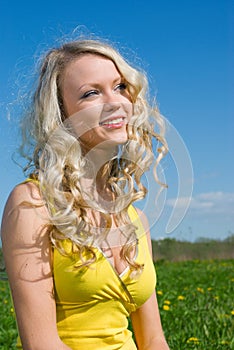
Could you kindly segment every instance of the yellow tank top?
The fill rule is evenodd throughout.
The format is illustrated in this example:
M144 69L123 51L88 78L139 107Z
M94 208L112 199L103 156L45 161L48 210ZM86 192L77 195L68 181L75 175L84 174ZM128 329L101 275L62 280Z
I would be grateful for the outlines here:
M129 209L129 215L132 221L138 227L137 232L139 242L135 260L139 263L144 264L144 269L142 273L134 279L130 275L130 270L126 269L121 275L117 273L112 265L100 249L95 248L97 258L96 262L89 267L84 267L80 269L74 269L75 259L70 256L62 256L55 248L54 253L54 279L56 295L57 317L57 326L60 337L71 349L77 350L81 349L90 350L102 350L106 349L111 350L118 349L131 350L136 349L131 332L127 329L128 325L127 317L147 300L153 292L156 284L156 278L154 266L149 252L147 238L144 232L143 226L135 209L131 206ZM71 245L66 241L64 248L69 251Z
M142 273L134 278L130 276L130 271L127 267L120 276L101 250L94 248L97 257L96 262L87 267L83 267L78 269L73 267L77 262L77 255L62 255L55 247L53 259L53 274L54 278L58 333L62 341L66 344L73 350L135 350L137 349L132 337L132 333L128 329L128 316L145 302L151 295L155 289L156 281L156 277L155 270L148 247L147 238L142 224L137 212L133 206L129 206L129 215L131 220L137 228L136 232L139 242L135 257L137 263L144 264L144 268ZM71 242L66 240L63 244L64 249L71 252ZM19 342L17 348L21 348Z

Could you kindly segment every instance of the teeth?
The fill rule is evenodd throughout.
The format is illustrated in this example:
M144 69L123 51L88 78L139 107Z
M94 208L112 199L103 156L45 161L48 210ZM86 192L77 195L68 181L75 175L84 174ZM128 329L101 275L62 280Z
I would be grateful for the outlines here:
M100 124L103 125L110 125L117 124L123 121L125 119L123 118L116 118L118 119L107 121Z

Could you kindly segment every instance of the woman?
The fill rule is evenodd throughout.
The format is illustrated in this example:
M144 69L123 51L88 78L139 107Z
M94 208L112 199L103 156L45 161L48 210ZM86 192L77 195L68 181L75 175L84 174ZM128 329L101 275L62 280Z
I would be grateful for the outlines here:
M156 166L168 149L163 134L163 122L157 111L150 110L146 99L147 81L143 74L129 65L113 47L97 40L76 40L49 51L42 61L39 78L30 109L24 119L23 128L23 144L21 151L28 161L27 169L30 173L28 179L14 188L6 204L2 224L2 246L15 309L20 339L17 346L27 350L93 349L166 350L168 346L163 335L155 292L155 272L151 256L150 234L145 216L131 204L145 197L146 191L140 180L152 161L152 137L157 138L159 145ZM154 115L159 131L155 132L148 118ZM128 327L129 315L134 329L135 343Z

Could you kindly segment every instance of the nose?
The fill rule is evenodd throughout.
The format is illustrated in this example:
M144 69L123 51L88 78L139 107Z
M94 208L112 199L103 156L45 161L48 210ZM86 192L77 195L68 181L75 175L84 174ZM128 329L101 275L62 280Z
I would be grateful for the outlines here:
M108 112L116 111L117 110L121 108L121 103L119 102L107 102L109 103L104 103L103 106L103 111Z
M107 112L118 110L121 106L121 101L119 97L121 96L117 95L116 95L112 93L108 93L110 94L106 94L105 98L103 100L103 110Z

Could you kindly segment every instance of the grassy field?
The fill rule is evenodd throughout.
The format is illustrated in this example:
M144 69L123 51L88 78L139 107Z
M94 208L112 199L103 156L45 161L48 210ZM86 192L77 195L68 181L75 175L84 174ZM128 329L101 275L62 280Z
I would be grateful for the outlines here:
M218 260L202 261L196 261L174 262L157 262L158 279L157 292L162 321L164 330L171 349L174 350L194 349L205 350L234 349L234 260Z
M190 261L173 262L165 261L158 261L156 265L158 278L157 293L161 316L164 330L171 350L186 350L190 349L209 350L219 350L234 349L234 260L211 260L207 261L194 260ZM9 294L9 290L7 281L0 281L0 317L1 321L0 330L0 350L9 350L14 349L14 345L17 332L13 314L13 310Z

